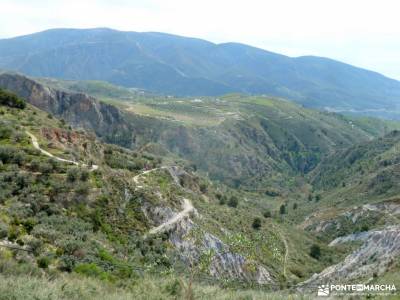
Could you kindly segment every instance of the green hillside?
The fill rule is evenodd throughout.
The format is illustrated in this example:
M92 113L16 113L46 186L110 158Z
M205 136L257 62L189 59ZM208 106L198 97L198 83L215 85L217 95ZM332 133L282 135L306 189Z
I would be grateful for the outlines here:
M64 122L28 104L26 108L14 108L8 103L0 107L0 183L0 263L4 279L0 289L5 292L3 284L13 278L13 284L21 295L46 295L39 287L49 286L55 295L70 293L70 298L90 297L74 285L77 280L93 287L93 293L111 300L117 294L133 295L143 293L142 297L174 298L187 292L188 272L183 258L192 252L185 252L174 243L200 243L200 258L193 256L194 287L188 291L209 300L215 295L221 298L253 296L261 299L271 291L299 281L322 269L332 261L340 259L345 252L335 252L320 244L326 250L324 259L316 260L308 255L310 244L319 243L310 235L302 231L293 232L293 228L283 223L279 215L279 206L284 198L235 190L223 185L210 182L191 170L191 165L181 160L173 161L172 157L158 157L142 151L134 151L102 143L86 132L73 130ZM148 233L175 210L179 212L182 198L188 198L194 208L189 220L176 223L187 235L182 236L170 229L153 235ZM243 273L232 275L229 264L213 275L208 269L218 262L219 251L228 251L235 259L229 262ZM262 265L270 278L265 284L259 284L264 292L252 290L252 276ZM143 290L144 286L162 286L161 290ZM31 135L36 137L41 150L35 149ZM224 249L214 248L212 241L222 243ZM262 213L267 210L273 213L267 219ZM261 220L259 226L252 225L256 217ZM230 289L239 287L239 291L234 293ZM248 267L241 266L243 258ZM51 283L45 280L49 277L53 278ZM26 283L21 288L21 279ZM64 284L66 290L58 288Z
M67 293L58 286L66 285L73 298L90 296L72 286L78 280L93 287L95 296L112 299L116 293L151 298L179 298L191 293L202 299L232 299L273 297L297 293L297 285L312 280L314 273L324 274L327 267L348 268L345 258L352 254L362 256L363 242L356 239L372 233L377 244L377 253L388 253L388 262L371 281L377 282L383 278L395 278L398 267L394 260L398 246L390 244L399 224L398 163L399 124L370 118L354 118L307 109L283 99L235 94L218 97L178 98L132 93L132 98L125 98L125 89L99 83L79 83L45 80L46 85L21 75L0 75L0 83L24 97L28 103L9 92L0 91L0 234L0 265L5 282L12 280L21 293L44 295L33 286L49 286L58 296ZM372 276L376 261L372 258L358 263L369 268L366 276ZM304 294L314 293L316 282ZM355 280L347 270L343 278ZM102 100L80 93L88 91ZM330 243L337 238L343 238L345 242ZM21 279L30 283L21 288Z

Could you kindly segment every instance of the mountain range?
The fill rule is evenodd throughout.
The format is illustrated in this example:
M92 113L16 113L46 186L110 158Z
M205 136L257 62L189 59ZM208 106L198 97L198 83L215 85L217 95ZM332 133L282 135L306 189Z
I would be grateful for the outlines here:
M18 71L37 77L50 77L74 80L101 80L126 87L143 89L159 93L183 96L212 95L219 95L231 92L238 92L248 94L264 94L287 98L309 107L364 113L396 118L397 114L392 113L400 108L400 82L379 74L326 58L311 56L306 56L293 58L246 45L237 43L216 44L203 40L153 32L125 32L102 28L95 29L54 29L25 36L0 40L0 68Z

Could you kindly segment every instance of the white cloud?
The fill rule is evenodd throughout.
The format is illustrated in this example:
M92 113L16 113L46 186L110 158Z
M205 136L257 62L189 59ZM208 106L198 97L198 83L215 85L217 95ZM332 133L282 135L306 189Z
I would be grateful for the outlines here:
M398 15L400 2L392 0L301 0L248 0L244 1L232 0L146 0L115 0L111 1L101 0L36 0L0 0L2 15L0 22L0 37L8 37L30 33L50 28L61 27L85 28L92 27L108 27L122 30L143 31L159 31L203 38L217 42L236 41L295 56L309 54L327 56L364 67L376 70L400 79L400 57L396 53L400 52L400 19Z

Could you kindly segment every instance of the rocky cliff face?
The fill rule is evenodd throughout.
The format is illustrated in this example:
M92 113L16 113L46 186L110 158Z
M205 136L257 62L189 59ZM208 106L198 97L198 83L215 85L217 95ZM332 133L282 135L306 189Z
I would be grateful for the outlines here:
M116 107L100 102L94 98L85 94L64 92L47 87L31 79L21 75L4 73L0 75L0 87L4 88L13 92L25 99L30 103L38 108L53 114L58 117L63 119L75 127L83 127L91 130L108 142L117 142L128 147L132 145L132 134L129 126L125 121L122 114Z
M314 274L311 278L304 283L304 285L317 284L324 284L329 282L336 283L348 283L352 280L363 278L367 282L372 279L374 275L381 275L390 268L394 261L400 254L400 226L391 226L384 229L350 235L346 237L338 238L331 242L331 246L346 242L359 241L363 242L362 246L346 257L344 261L336 265L330 266L318 274Z

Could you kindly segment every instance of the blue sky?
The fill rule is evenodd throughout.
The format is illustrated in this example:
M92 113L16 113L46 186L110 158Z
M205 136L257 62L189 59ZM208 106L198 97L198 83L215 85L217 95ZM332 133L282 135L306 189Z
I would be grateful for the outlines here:
M121 30L140 31L157 31L202 38L218 43L232 41L245 43L272 51L292 56L309 55L325 56L379 72L393 78L400 79L400 19L398 15L400 11L400 1L388 0L335 0L281 0L277 1L263 0L196 0L150 0L146 1L128 0L35 0L0 0L2 16L0 20L0 39L30 33L52 28L64 27L79 28L108 27Z

